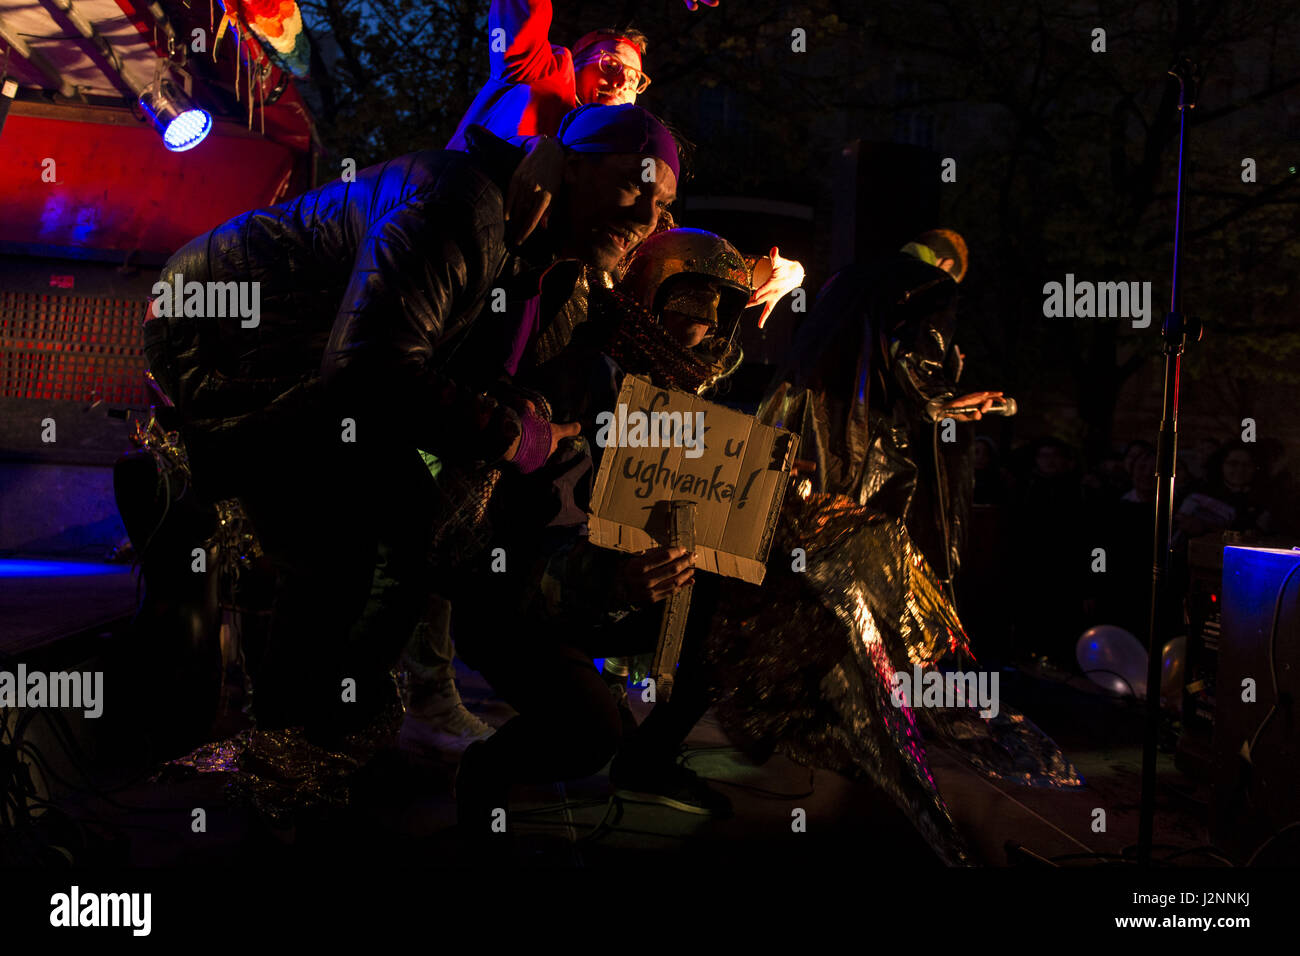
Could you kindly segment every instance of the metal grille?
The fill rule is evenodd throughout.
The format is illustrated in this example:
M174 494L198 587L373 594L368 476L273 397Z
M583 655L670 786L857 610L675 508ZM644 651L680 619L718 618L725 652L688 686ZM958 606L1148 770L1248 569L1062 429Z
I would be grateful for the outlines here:
M141 300L48 294L0 292L0 397L87 402L100 400L117 405L145 405L144 373L147 367L142 347L141 326L145 307Z

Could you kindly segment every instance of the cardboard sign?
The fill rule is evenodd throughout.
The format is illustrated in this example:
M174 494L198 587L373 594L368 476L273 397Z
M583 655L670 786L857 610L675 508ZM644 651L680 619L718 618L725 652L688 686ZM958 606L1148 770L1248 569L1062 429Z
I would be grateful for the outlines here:
M764 424L752 417L683 392L656 387L646 379L628 375L624 380L616 409L602 416L595 439L604 451L592 498L590 541L598 546L635 553L665 544L669 501L688 500L696 502L695 548L697 568L757 584L763 581L767 554L797 448L798 436Z

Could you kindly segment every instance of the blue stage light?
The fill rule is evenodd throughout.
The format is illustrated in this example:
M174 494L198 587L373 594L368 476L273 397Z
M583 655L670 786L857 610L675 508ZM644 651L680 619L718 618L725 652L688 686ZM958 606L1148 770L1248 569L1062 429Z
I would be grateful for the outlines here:
M162 137L167 150L177 152L186 151L198 145L212 131L213 123L211 115L206 111L197 107L186 93L164 76L158 83L149 87L140 95L139 102L146 115Z
M199 144L212 129L212 118L206 111L192 108L171 121L163 135L165 146L172 151L179 152L188 150Z
M0 559L0 579L79 577L130 573L133 569L128 565L80 561L46 560Z

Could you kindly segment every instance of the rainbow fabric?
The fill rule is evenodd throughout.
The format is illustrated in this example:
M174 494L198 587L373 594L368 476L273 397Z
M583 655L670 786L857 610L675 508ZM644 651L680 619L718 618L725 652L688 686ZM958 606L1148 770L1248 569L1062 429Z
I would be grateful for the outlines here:
M299 9L294 0L223 0L227 15L238 22L246 24L273 64L297 77L306 77L309 71L310 49Z

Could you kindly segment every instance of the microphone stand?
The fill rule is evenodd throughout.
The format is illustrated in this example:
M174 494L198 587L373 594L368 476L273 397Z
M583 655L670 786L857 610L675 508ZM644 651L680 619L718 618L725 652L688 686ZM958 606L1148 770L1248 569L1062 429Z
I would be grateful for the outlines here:
M1169 576L1171 565L1171 536L1175 474L1181 359L1188 337L1199 342L1202 330L1198 320L1184 315L1180 310L1179 267L1181 244L1183 185L1186 160L1185 133L1187 111L1195 106L1197 77L1195 65L1184 56L1168 72L1179 81L1179 148L1171 304L1162 324L1163 352L1165 359L1163 410L1157 448L1157 477L1153 575L1149 638L1145 725L1141 787L1138 855L1139 865L1150 866L1153 836L1156 782L1156 765L1161 711L1160 693L1165 614L1169 599Z

